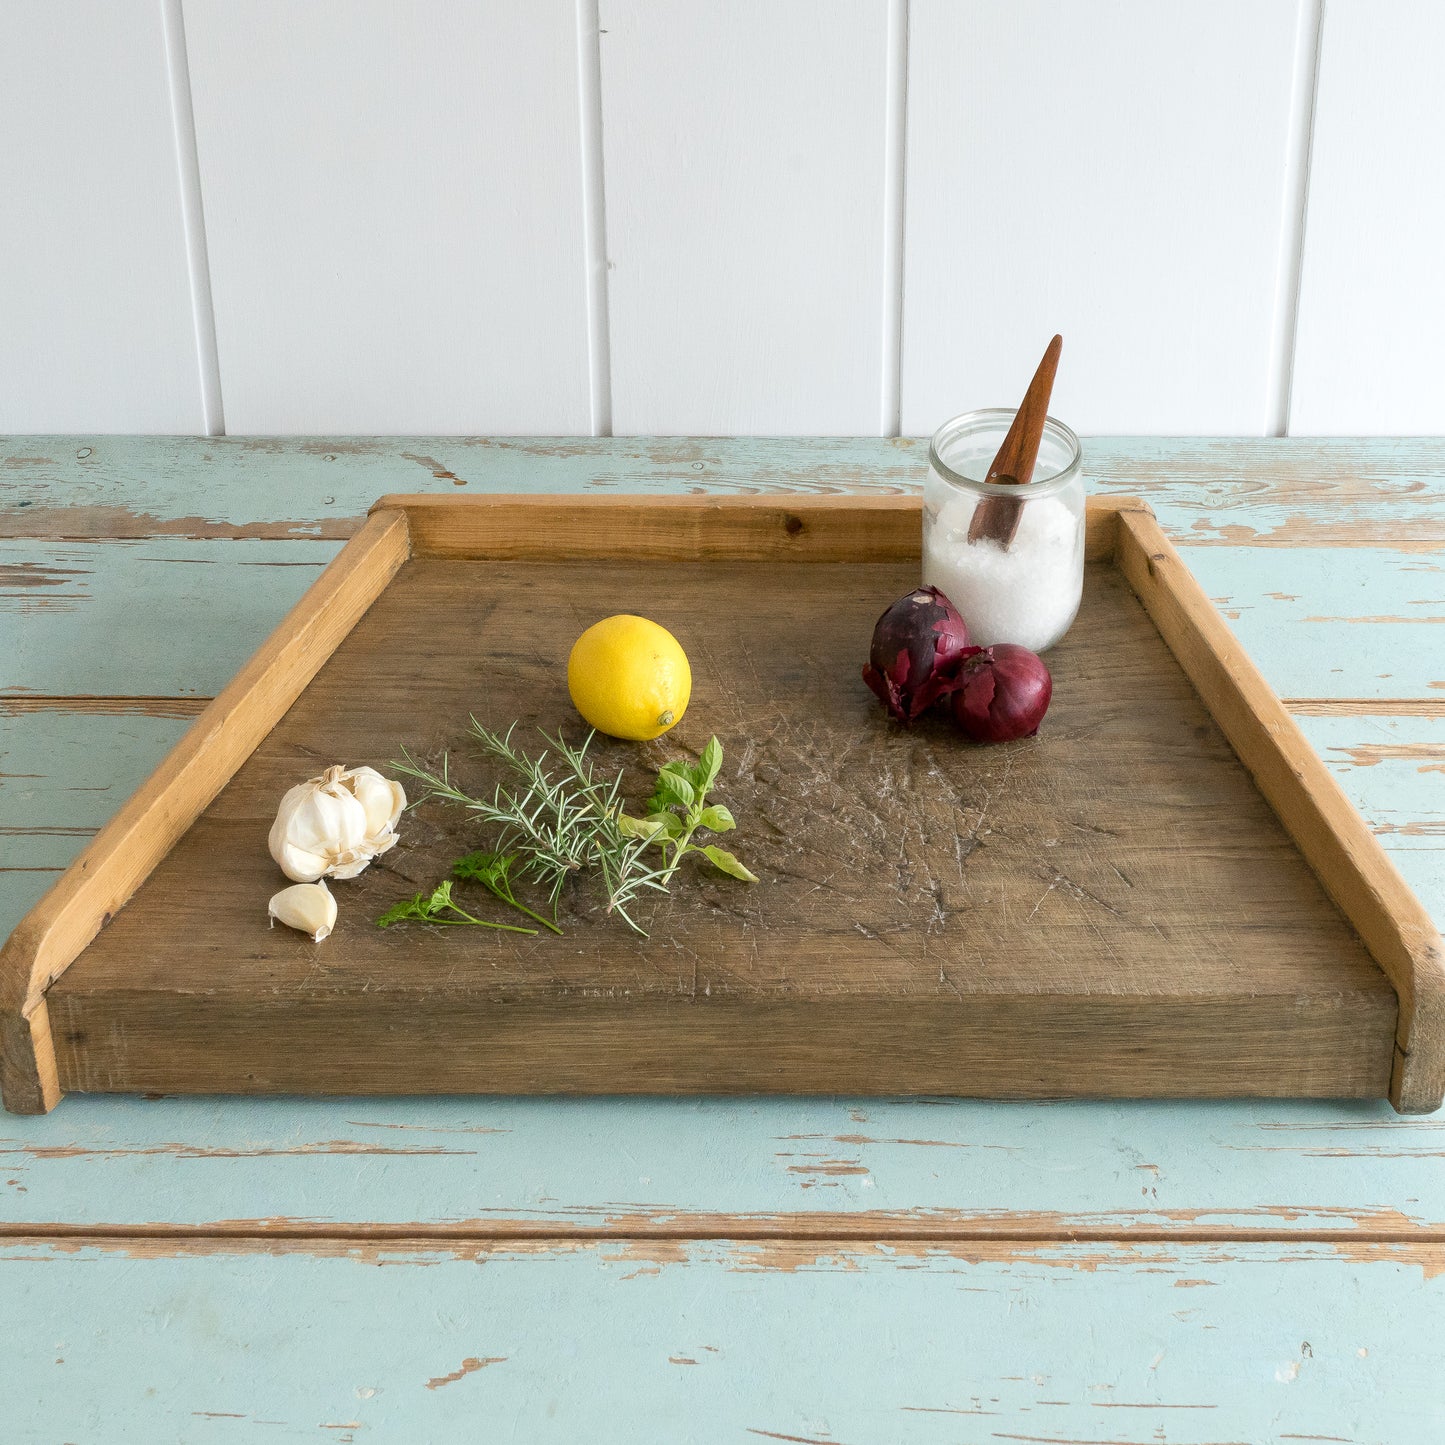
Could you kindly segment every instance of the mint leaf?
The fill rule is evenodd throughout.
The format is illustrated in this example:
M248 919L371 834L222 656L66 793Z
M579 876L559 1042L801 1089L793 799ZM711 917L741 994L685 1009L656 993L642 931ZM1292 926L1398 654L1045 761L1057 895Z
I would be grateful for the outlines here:
M653 796L648 805L649 812L661 811L669 807L691 808L697 800L697 794L689 777L678 769L686 768L686 764L669 764L659 772Z
M719 870L739 880L756 883L760 880L729 851L713 846L707 846L700 849Z
M699 800L705 798L715 783L720 770L723 755L721 745L715 734L704 749L700 757L699 763L691 771L691 777Z
M672 812L652 812L644 819L638 819L624 814L618 816L618 826L624 836L655 841L676 836L683 830L681 820Z
M735 820L727 807L719 803L705 808L699 816L698 825L714 832L723 832L733 830L736 826Z

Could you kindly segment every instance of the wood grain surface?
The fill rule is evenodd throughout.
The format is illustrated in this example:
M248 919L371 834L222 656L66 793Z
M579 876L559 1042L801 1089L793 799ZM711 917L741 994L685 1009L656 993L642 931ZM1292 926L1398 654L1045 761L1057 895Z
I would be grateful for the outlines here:
M1000 751L961 748L943 725L898 734L851 676L880 603L913 585L914 563L862 563L872 547L916 549L916 508L908 504L831 506L810 498L791 512L760 506L621 506L614 531L604 502L563 514L582 536L617 536L627 556L817 555L814 562L690 562L650 609L698 659L692 712L671 736L641 750L644 769L702 746L711 730L735 740L728 802L763 825L751 856L766 881L750 891L713 881L696 907L676 896L648 917L651 939L620 938L569 896L566 940L375 931L370 920L481 842L439 807L417 816L418 841L342 891L348 906L325 954L262 927L256 907L275 873L259 844L279 793L331 754L382 767L403 747L426 757L458 751L459 726L484 688L490 723L556 730L573 716L560 684L557 638L654 591L655 563L411 561L204 817L54 991L63 1085L84 1090L592 1092L769 1090L1012 1094L1379 1093L1396 1024L1396 996L1320 891L1118 572L1094 563L1082 622L1052 658L1061 697L1041 738ZM424 553L552 551L556 506L475 499L417 506L416 546ZM1115 512L1091 509L1094 551L1106 546ZM617 767L638 751L609 744L598 756Z

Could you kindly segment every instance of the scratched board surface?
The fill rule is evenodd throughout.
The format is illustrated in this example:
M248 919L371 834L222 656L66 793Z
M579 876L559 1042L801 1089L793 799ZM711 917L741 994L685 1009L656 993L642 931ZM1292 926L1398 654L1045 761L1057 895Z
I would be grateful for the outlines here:
M1274 817L1116 568L1091 565L1080 621L1051 657L1058 698L1040 735L999 749L965 746L945 721L895 728L858 677L858 658L880 604L913 586L916 564L692 563L659 595L654 564L416 561L408 563L222 793L47 995L62 1088L114 1092L793 1092L1370 1096L1386 1092L1394 1047L1396 996ZM714 731L726 740L719 794L742 822L733 839L761 880L749 886L694 867L665 899L630 905L647 938L628 932L581 887L562 894L562 934L374 926L386 908L449 875L451 860L491 841L462 810L437 803L408 818L401 846L350 884L337 883L338 926L323 948L268 924L259 903L277 884L264 842L278 796L331 755L386 770L403 749L434 760L449 752L461 782L485 797L495 781L460 742L475 710L501 730L517 721L521 747L574 725L556 639L643 599L693 656L694 689L686 718L654 745L596 744L603 776L632 768L631 805L641 812L649 773L671 758L696 758ZM486 893L457 885L464 907L498 915Z
M1110 1441L1127 1445L1316 1440L1433 1445L1441 1438L1445 1115L1402 1121L1383 1102L1041 1103L882 1099L129 1099L70 1097L49 1117L5 1119L0 1141L0 1231L19 1236L0 1260L0 1371L8 1439L49 1442L451 1439L489 1429L501 1439L883 1442ZM54 587L0 577L0 655L28 660L0 689L0 933L9 928L281 616L328 553L272 551L277 568L237 543L342 539L384 491L898 491L918 486L926 452L916 440L64 438L0 443L0 532L24 541L3 562L69 569ZM1424 569L1445 547L1445 444L1432 440L1267 441L1089 439L1091 486L1147 497L1234 626L1438 921L1445 917L1445 659L1428 638L1445 603ZM184 558L144 610L128 602L140 556ZM1332 550L1352 585L1336 589L1328 563L1291 562L1296 547ZM520 1231L544 1237L481 1262L489 1240ZM127 638L123 660L96 641ZM716 1241L764 1234L746 1249Z

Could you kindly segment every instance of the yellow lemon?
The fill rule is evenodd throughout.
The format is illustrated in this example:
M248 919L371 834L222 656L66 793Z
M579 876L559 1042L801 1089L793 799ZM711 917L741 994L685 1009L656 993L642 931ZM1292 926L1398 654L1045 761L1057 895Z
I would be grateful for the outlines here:
M690 699L691 671L685 652L672 634L655 622L633 615L618 614L590 626L575 642L568 661L568 686L573 703L586 722L599 731L618 738L642 741L659 736L681 720Z

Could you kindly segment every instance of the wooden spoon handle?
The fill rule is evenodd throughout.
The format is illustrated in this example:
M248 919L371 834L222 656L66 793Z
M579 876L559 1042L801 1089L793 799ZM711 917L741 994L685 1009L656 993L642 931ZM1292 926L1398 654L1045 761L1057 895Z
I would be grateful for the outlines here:
M1047 348L1009 430L985 478L987 482L1024 485L1030 481L1035 467L1062 346L1062 335L1055 335Z
M1055 335L1048 346L1006 436L985 477L986 481L997 484L1025 485L1031 480L1037 459L1062 346L1062 336ZM1023 501L1009 498L986 498L975 510L969 532L970 543L987 538L1007 548L1016 533L1022 513Z

